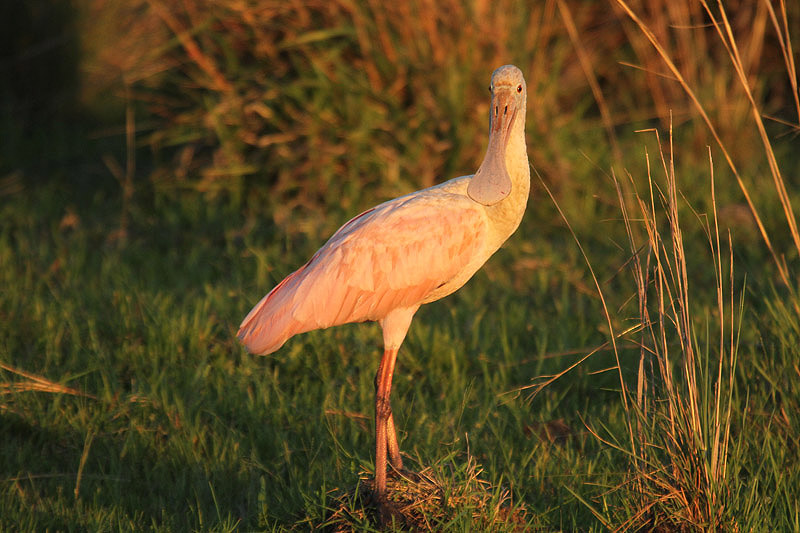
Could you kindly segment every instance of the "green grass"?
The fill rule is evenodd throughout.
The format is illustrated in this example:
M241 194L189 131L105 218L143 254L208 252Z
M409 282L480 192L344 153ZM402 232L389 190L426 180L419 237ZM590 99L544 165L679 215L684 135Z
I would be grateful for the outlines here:
M259 260L285 270L314 251L307 245L287 256L281 244L238 235L246 220L235 210L220 205L195 214L188 203L171 205L156 226L135 227L124 250L104 241L113 218L87 211L75 228L59 228L63 211L57 191L47 188L21 193L3 207L3 219L17 221L2 232L3 284L3 362L92 395L88 397L41 392L17 392L3 395L3 523L28 529L85 527L89 529L208 529L238 522L245 529L323 517L329 490L348 487L371 461L373 380L380 351L380 335L376 325L356 325L305 335L290 342L276 357L248 356L233 340L238 322L270 282L258 280ZM611 400L615 394L583 384L532 402L501 395L525 384L537 373L558 368L563 358L541 361L542 352L598 342L601 338L584 319L566 322L554 331L541 330L556 309L579 316L596 315L590 296L574 297L567 280L542 274L537 290L513 292L482 274L458 296L420 311L402 352L395 384L394 400L404 449L424 465L451 454L462 458L468 446L489 480L510 485L522 497L539 500L557 522L570 514L561 499L567 495L559 479L564 469L576 469L583 453L602 463L601 451L584 437L578 416L595 416L588 395ZM575 446L550 447L530 426L564 416L575 431ZM513 273L514 256L507 254L487 274L529 285L525 272ZM23 377L4 371L3 382L25 382ZM560 467L542 459L542 453L553 456ZM79 468L85 446L88 450L84 466ZM80 469L79 498L74 496ZM572 511L587 514L573 502Z
M371 468L373 380L380 352L380 332L375 324L351 325L297 337L273 357L247 355L233 339L240 318L271 284L314 252L316 242L301 240L290 247L267 230L243 231L258 213L220 202L166 202L149 215L135 215L125 247L107 239L118 220L115 199L99 193L90 201L70 195L52 184L20 191L3 204L0 243L2 283L0 346L3 363L78 390L83 394L6 390L2 397L2 529L37 530L241 530L317 526L329 516L336 497L356 483L360 471ZM509 486L532 522L548 530L603 530L589 506L608 517L637 512L618 488L630 475L627 455L592 436L586 427L624 443L626 421L612 352L601 351L532 398L520 389L539 376L556 373L607 339L603 312L569 232L550 217L554 209L540 192L519 231L482 272L456 295L420 310L400 355L393 396L402 448L414 465L465 464L469 454L482 468L481 478L494 486ZM792 529L799 515L793 496L800 482L791 465L797 460L797 367L795 351L800 334L790 301L777 290L762 293L747 291L733 405L728 512L743 524ZM595 269L606 273L620 267L624 257L605 239L582 235ZM714 293L703 288L704 270L694 279L701 325ZM625 345L620 353L626 377L634 379L639 351ZM568 430L566 439L551 441L543 427L558 420ZM29 378L4 370L1 383L25 384ZM622 282L615 303L635 293ZM75 212L75 226L62 224L66 212ZM611 233L618 221L597 222ZM450 468L456 484L465 474Z
M760 132L725 47L699 4L657 4L650 19L613 21L587 2L505 3L481 18L459 3L446 12L423 3L378 5L371 2L263 3L145 3L121 9L86 0L69 23L79 29L83 84L64 97L79 93L90 117L39 107L22 85L2 96L3 143L0 188L0 531L200 531L309 530L348 512L355 531L379 529L353 491L373 469L373 380L382 349L376 324L348 325L298 336L268 358L248 355L234 339L239 322L263 294L308 258L336 228L365 207L474 169L483 149L485 83L495 65L514 60L530 82L528 140L534 172L532 199L519 231L463 289L418 311L398 358L392 398L402 452L411 469L430 471L451 505L423 513L435 531L514 530L514 524L488 526L506 493L534 530L800 531L800 418L800 324L796 280L800 251L772 182L776 176L797 206L799 159L791 127L772 121ZM729 12L751 77L757 114L795 123L797 112L781 50L766 6ZM765 228L760 232L742 195L747 191ZM790 4L786 33L795 37L798 18ZM686 268L687 289L669 275ZM654 53L646 29L667 49ZM680 58L670 79L663 60ZM188 33L204 58L186 50ZM562 24L571 18L578 35L568 36ZM620 68L619 61L642 65L647 71ZM778 171L766 164L774 149ZM108 31L122 40L110 48Z

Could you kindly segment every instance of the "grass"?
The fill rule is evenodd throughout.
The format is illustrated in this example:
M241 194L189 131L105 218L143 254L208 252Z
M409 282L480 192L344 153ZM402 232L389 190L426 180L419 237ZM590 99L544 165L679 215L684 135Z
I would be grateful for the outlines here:
M793 52L799 17L792 5L762 3L723 10L719 5L663 2L645 12L620 1L609 7L562 0L492 9L455 2L446 12L427 3L303 2L133 3L124 8L86 0L68 20L80 33L82 86L71 88L94 115L71 128L57 108L41 110L21 92L3 93L2 128L9 141L0 154L0 530L103 531L378 530L365 493L373 466L373 380L380 354L380 331L371 323L300 335L271 357L249 356L233 338L239 321L262 294L310 256L333 230L363 207L473 169L483 149L485 83L493 67L512 60L524 68L530 85L529 145L538 180L519 233L460 292L419 310L399 357L392 396L402 452L419 477L398 488L413 524L421 530L666 531L800 531L798 452L800 448L797 286L798 251L792 205L797 205L797 100ZM37 112L60 119L43 125Z
M81 219L78 228L63 228L40 212L49 205L58 212L55 190L25 193L4 207L6 220L19 220L20 226L3 229L5 284L17 288L2 299L5 323L15 325L2 336L7 365L28 371L95 397L49 392L19 392L3 395L5 487L4 527L67 529L210 529L236 523L245 529L323 518L331 489L350 487L363 468L370 468L372 383L379 352L379 335L375 326L351 326L294 340L278 358L256 358L243 353L230 334L250 301L245 297L257 262L241 260L253 243L223 229L241 215L229 208L200 213L170 211L173 222L154 235L149 227L132 228L126 248L118 250L89 219ZM397 378L396 408L406 450L430 462L445 453L463 454L468 433L473 455L492 476L486 480L518 485L504 476L529 476L542 461L525 443L548 449L552 446L529 427L549 419L530 412L524 401L500 399L499 394L525 383L529 374L520 368L541 366L534 339L502 334L484 308L490 304L508 317L502 321L509 330L534 330L526 298L494 293L487 280L470 289L458 306L424 310L409 338ZM538 297L559 299L566 308L575 305L565 288ZM274 263L286 253L279 243L260 250ZM27 378L4 370L3 382L22 383ZM175 245L184 239L195 241L188 255ZM35 205L40 206L36 221L25 216ZM538 312L543 322L551 305L541 305ZM199 230L197 217L206 218L206 233ZM527 353L528 364L518 362L519 351ZM548 400L545 411L557 409L555 400ZM155 263L142 258L163 257ZM563 454L558 446L548 453Z

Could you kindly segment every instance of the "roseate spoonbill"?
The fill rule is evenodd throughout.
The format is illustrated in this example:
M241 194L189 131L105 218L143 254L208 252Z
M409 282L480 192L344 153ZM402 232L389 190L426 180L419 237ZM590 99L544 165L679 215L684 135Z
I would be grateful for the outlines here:
M386 479L387 457L395 469L403 469L390 402L390 393L396 357L414 314L421 305L443 298L463 286L517 228L523 215L529 194L530 174L524 131L526 108L526 84L522 72L512 64L496 69L491 78L491 104L488 149L475 175L464 176L388 201L362 213L343 225L308 262L283 280L258 303L243 320L237 336L251 353L268 354L277 350L294 334L351 322L378 321L382 329L384 349L375 380L376 393L375 414L376 440L375 465L375 495L380 506L386 502Z

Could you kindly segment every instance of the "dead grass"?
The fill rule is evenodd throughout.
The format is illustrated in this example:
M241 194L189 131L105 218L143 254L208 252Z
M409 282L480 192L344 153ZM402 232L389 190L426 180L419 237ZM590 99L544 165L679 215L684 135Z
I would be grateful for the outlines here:
M732 246L722 246L717 216L713 162L710 158L710 212L701 215L682 203L674 167L671 130L668 144L658 155L659 180L648 170L645 190L639 191L631 175L626 188L618 182L620 205L627 230L632 261L630 265L637 291L637 305L641 323L639 334L640 357L636 385L620 380L623 393L635 399L628 411L632 440L630 452L633 482L627 487L639 501L634 512L615 529L622 531L665 523L677 528L720 530L736 526L725 505L732 491L728 474L729 449L741 308L737 302L734 284ZM689 271L680 212L688 208L708 239L708 263L716 280L716 302L695 302L691 280L696 279ZM706 310L704 319L696 316L700 309ZM662 139L654 132L660 147Z
M510 490L494 487L480 478L481 470L473 458L469 457L465 465L454 466L448 471L427 467L418 472L402 472L390 471L387 483L387 495L394 512L395 527L405 530L425 532L441 531L443 527L458 517L477 531L526 531L528 526L525 508L520 503L512 501ZM342 533L359 530L365 524L380 524L378 513L372 494L373 486L373 472L364 470L359 475L359 484L335 498L331 516L319 527L332 533ZM454 482L454 469L466 478L458 482Z
M23 379L3 382L0 382L0 397L6 395L32 391L79 396L94 398L92 395L64 385L9 365L0 361L0 369L4 370ZM0 409L4 409L4 404L0 402Z

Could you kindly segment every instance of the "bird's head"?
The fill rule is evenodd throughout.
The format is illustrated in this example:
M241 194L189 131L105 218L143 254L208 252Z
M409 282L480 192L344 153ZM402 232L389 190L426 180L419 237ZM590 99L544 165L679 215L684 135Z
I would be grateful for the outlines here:
M527 87L522 72L514 65L505 65L495 70L492 76L490 86L491 96L490 127L488 148L484 160L468 186L468 195L474 200L485 205L492 205L502 200L510 194L512 185L506 166L506 151L514 125L519 121L525 121Z

